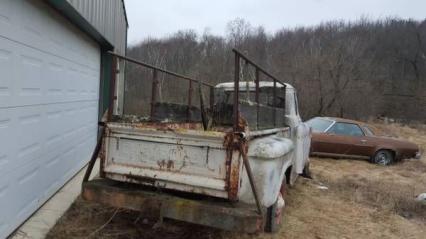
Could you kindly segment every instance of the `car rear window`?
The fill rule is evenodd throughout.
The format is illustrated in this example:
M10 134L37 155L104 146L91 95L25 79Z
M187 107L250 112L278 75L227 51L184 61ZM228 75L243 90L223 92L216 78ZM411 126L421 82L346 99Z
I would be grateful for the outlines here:
M363 128L367 136L374 136L374 134L372 130L368 127L367 126L363 126Z
M311 127L313 132L325 132L325 130L334 122L329 120L318 118L314 118L309 120L306 123Z

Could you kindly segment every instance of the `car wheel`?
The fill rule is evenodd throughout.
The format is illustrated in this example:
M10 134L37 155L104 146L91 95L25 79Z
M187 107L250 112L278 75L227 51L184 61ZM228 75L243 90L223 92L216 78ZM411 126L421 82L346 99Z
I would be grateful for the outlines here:
M264 230L265 232L274 233L278 232L282 224L283 217L282 215L285 205L285 199L287 192L287 184L285 180L285 178L281 187L279 196L276 202L271 206L267 208L266 214L266 218L265 226Z
M392 152L388 150L380 150L376 152L376 153L372 159L373 163L386 166L392 164L394 160L394 156Z

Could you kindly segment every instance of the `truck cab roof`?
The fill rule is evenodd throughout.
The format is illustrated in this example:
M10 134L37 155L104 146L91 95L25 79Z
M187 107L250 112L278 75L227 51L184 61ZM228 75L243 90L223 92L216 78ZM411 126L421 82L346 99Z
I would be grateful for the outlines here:
M248 84L248 86L250 91L254 91L256 86L255 82L251 81L250 82L242 81L244 82L239 82L239 87L240 91L245 91ZM234 89L234 82L224 82L226 83L221 83L216 85L215 88L218 89L223 89L226 91L233 91ZM272 88L274 87L274 83L270 81L260 81L259 84L259 88ZM294 89L292 85L285 83L284 85L278 82L276 84L277 89L278 88L282 88L285 84L286 89Z

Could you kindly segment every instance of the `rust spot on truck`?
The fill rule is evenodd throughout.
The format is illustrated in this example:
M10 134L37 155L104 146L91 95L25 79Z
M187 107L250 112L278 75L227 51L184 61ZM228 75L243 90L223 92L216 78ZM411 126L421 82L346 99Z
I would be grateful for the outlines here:
M174 161L172 160L160 160L156 162L158 163L157 164L160 170L166 169L164 170L170 170L174 169Z
M135 182L144 184L155 185L155 179L154 179L147 177L140 176L131 174L132 173L129 173L125 175L126 176L122 178L126 179L123 181L131 182Z
M105 168L106 158L105 160L106 154L105 156L106 148L106 141L110 135L110 128L109 130L106 126L105 129L105 134L102 140L101 147L98 157L100 158L100 167L99 176L103 178L105 177Z
M200 123L172 123L152 122L142 122L140 123L132 123L131 125L136 128L149 128L157 130L167 131L184 130L202 130L202 124Z
M167 163L167 168L168 170L173 169L174 169L174 161L170 160L168 160Z
M166 161L164 160L161 160L157 161L157 164L160 170L162 170L166 165Z
M247 143L242 147L241 135L238 135L247 130L248 126L247 121L243 117L239 117L239 122L237 128L237 132L233 131L227 132L224 138L223 146L226 150L226 166L227 170L226 175L226 189L228 192L228 199L232 200L234 201L238 199L239 182L240 174L239 176L240 166L240 160L241 152L239 152L241 148L249 149Z
M233 163L231 163L230 168L229 187L228 196L230 200L237 200L238 198L239 180L239 157L234 161L237 161Z

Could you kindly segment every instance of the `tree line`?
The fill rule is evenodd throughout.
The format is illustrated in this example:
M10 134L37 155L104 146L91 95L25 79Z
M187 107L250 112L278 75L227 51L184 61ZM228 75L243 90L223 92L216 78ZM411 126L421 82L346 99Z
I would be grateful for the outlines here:
M361 19L355 22L333 21L309 27L285 28L269 35L263 27L255 27L243 19L237 19L228 23L226 36L213 35L207 31L200 35L192 30L183 30L161 39L149 38L129 47L127 53L130 57L213 84L232 81L233 77L234 58L231 49L237 48L283 81L292 84L297 90L301 115L305 119L315 116L334 116L361 119L388 117L406 121L426 121L426 20L422 21L389 18L380 20ZM151 91L151 72L127 63L126 69L125 98L125 113L137 114L148 107ZM185 103L187 99L186 92L188 83L162 75L160 79L159 99ZM252 80L249 73L247 79Z

